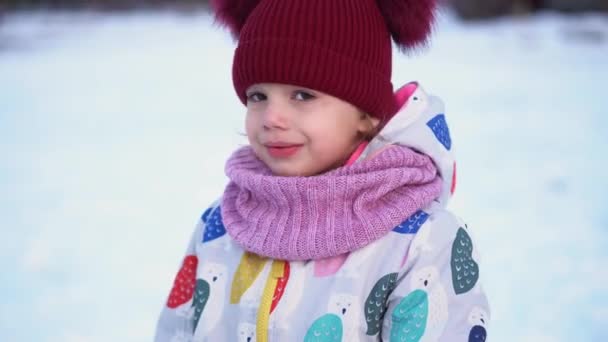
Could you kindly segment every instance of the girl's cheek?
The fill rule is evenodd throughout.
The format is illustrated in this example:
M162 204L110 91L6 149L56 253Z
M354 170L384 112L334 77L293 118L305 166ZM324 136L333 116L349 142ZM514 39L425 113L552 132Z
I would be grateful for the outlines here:
M248 131L254 127L255 123L255 113L254 113L250 110L248 110L245 116L245 122L246 130L248 130Z

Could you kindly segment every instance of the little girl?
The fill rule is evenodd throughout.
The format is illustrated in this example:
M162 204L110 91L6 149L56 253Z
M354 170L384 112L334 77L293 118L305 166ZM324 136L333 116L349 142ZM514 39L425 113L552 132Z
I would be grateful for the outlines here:
M217 19L230 29L239 42L233 60L233 82L237 95L246 108L245 128L250 145L239 149L228 159L225 170L230 180L221 198L202 213L158 323L155 341L348 341L485 341L489 317L488 303L480 284L477 250L466 224L445 208L455 186L456 165L452 156L452 143L440 99L427 95L418 83L409 83L395 92L391 83L391 39L404 51L425 43L432 27L435 5L433 0L212 0Z

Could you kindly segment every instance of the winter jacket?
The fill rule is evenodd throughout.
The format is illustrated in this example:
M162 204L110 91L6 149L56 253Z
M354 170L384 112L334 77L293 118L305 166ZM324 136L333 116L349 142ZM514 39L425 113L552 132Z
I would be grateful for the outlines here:
M320 260L298 261L273 260L245 251L226 234L218 201L205 210L196 226L186 253L158 322L155 342L201 341L286 341L485 341L489 318L489 306L480 281L479 254L472 238L471 227L445 208L454 189L456 166L452 153L452 144L441 101L436 97L427 95L415 82L406 86L396 94L402 97L402 108L370 143L360 158L365 158L387 144L402 144L430 156L437 167L443 180L442 194L431 204L408 218L383 237L350 254Z

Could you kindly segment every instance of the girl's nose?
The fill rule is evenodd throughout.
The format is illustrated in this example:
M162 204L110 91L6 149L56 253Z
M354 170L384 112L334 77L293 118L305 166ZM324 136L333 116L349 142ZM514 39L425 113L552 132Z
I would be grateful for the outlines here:
M287 109L282 105L278 103L274 103L269 100L267 105L264 109L263 116L263 124L264 128L269 129L286 129L288 126L288 116Z

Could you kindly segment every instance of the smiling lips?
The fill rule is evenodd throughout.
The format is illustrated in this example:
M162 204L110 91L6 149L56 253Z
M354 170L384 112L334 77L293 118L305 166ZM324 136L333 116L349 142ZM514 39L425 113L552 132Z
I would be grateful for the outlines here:
M268 152L272 157L279 158L287 158L293 155L298 152L302 145L293 144L285 143L272 143L264 145Z

